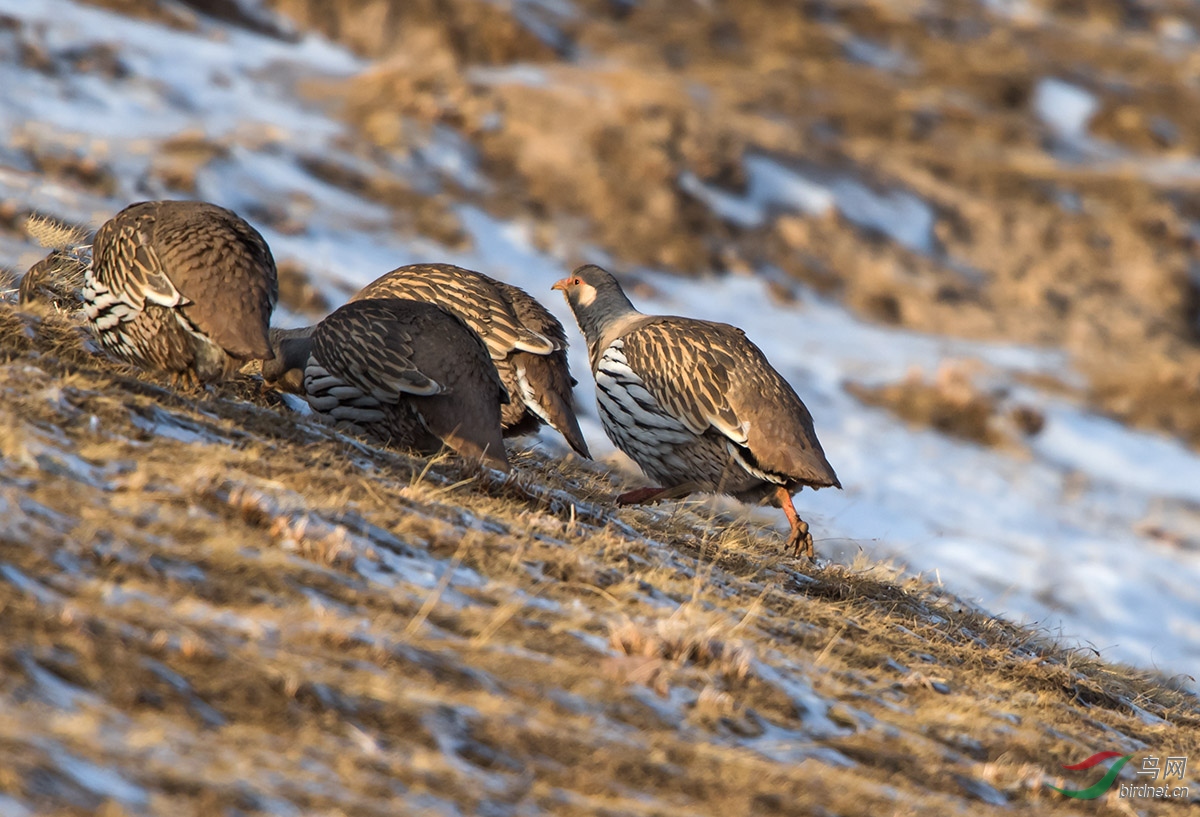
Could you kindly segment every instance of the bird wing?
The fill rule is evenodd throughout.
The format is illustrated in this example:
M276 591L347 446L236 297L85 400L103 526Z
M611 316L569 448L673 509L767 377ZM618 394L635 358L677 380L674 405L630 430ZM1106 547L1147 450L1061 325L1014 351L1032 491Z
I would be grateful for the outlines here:
M315 360L331 376L383 403L396 403L403 394L427 396L445 392L442 385L419 370L412 362L415 336L401 324L391 319L386 307L377 309L338 310L321 322L313 334L310 361Z
M185 300L182 312L197 329L230 354L241 359L270 356L268 325L278 297L278 277L274 259L264 239L249 223L231 211L208 203L163 201L159 203L158 226L147 246L161 261L161 266Z
M537 354L548 354L555 350L555 343L548 337L524 325L493 279L476 272L447 264L418 264L398 268L377 279L355 295L353 300L386 297L416 300L435 304L459 316L483 339L493 360L502 360L517 349Z
M566 351L568 344L565 331L561 323L536 299L520 288L498 281L493 281L496 287L505 299L522 327L538 337L540 342L549 342L552 348L546 352L533 349L523 349L538 354L549 354L553 351Z
M837 478L820 448L809 412L795 392L740 329L725 324L664 316L645 320L622 337L622 351L630 369L638 374L646 390L662 409L699 435L715 430L731 442L745 462L766 472L817 484L837 485Z
M188 302L168 276L153 245L157 214L153 208L141 208L111 219L98 230L93 246L93 266L97 279L117 297L139 310L148 302L166 307L176 307Z
M526 407L542 420L560 432L574 450L589 460L591 455L574 413L572 388L578 383L570 372L566 352L568 345L564 327L542 304L522 289L497 280L494 285L503 296L522 325L552 343L551 351L512 355L512 361Z
M618 341L628 367L641 381L648 394L661 409L682 423L693 433L700 435L713 428L740 445L746 442L745 424L737 415L729 401L731 359L723 349L704 342L695 329L659 319L650 319L626 334Z

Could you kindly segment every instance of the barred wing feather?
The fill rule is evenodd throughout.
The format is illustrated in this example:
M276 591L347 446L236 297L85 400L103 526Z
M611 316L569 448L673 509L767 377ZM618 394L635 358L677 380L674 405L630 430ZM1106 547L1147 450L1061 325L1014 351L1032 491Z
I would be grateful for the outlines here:
M713 429L728 439L750 463L768 473L817 485L834 485L838 482L816 439L811 416L795 392L740 329L724 324L668 316L648 318L623 336L623 350L630 368L638 373L646 389L658 404L699 436Z

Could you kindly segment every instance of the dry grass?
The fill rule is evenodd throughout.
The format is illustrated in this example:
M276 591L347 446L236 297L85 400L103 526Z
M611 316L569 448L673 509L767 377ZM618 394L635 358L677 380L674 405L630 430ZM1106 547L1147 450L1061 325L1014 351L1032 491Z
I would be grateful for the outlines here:
M70 315L0 307L0 812L52 814L931 814L1177 813L1180 805L1149 800L1073 803L1045 788L1095 780L1059 768L1100 750L1200 756L1197 701L1167 680L1057 646L1049 634L1011 625L887 565L805 566L783 556L779 533L694 503L618 510L609 501L621 486L602 467L515 450L509 479L374 448L297 417L248 379L189 394L99 357ZM1039 28L988 13L980 3L619 3L579 0L569 19L538 3L274 0L271 4L382 62L331 92L356 130L344 135L372 172L321 157L294 157L310 175L391 208L396 226L456 247L467 240L455 206L467 201L533 224L534 241L564 256L590 242L625 266L747 270L772 264L873 319L914 328L1061 346L1086 371L1094 404L1137 422L1200 440L1191 186L1153 180L1127 166L1062 163L1030 103L1036 80L1053 75L1088 85L1103 103L1091 133L1148 160L1196 152L1195 59L1171 54L1147 30L1119 38L1109 17L1129 4L1033 3L1059 19ZM724 223L678 183L684 171L737 196L745 187L744 156L758 152L847 174L880 191L911 191L936 210L935 251L916 254L841 217L775 213L752 229ZM436 125L455 129L477 149L492 192L472 193L447 182L431 197L397 169ZM120 165L24 136L41 181L110 197ZM199 173L236 145L186 133L152 148L150 189L195 190ZM916 382L883 396L924 423L972 408L968 434L991 434L994 405ZM34 32L18 31L25 67L96 74L120 65L114 54L41 53ZM183 5L139 0L93 0L99 5L196 30L201 21ZM304 268L284 269L284 301L300 314L328 308ZM915 74L850 61L847 46L861 38L909 59ZM480 81L477 69L517 62L547 65L546 84ZM561 59L515 10L557 29L583 64ZM309 225L265 200L248 215L286 233ZM1158 112L1176 124L1178 145L1157 146L1151 126ZM1152 15L1199 23L1194 7L1161 2ZM21 206L0 204L0 229L14 233Z
M5 622L0 654L0 792L41 813L416 813L706 814L791 813L1093 813L1043 788L1063 781L1057 766L1105 749L1200 755L1200 723L1194 699L1161 680L1056 646L1041 634L1010 625L883 565L808 567L781 556L779 534L689 507L617 510L607 501L617 486L601 467L519 451L512 478L471 472L448 457L429 462L370 447L288 414L248 381L193 395L173 391L93 355L69 317L31 315L0 307L0 604ZM1141 801L1138 810L1167 813L1169 804Z
M66 250L75 248L86 243L87 239L87 232L81 227L64 223L46 215L34 214L27 217L24 227L26 233L43 247L48 249Z
M910 371L902 380L875 386L857 383L847 383L846 390L865 403L887 408L913 425L930 427L940 432L985 445L1014 447L1022 444L1027 436L1037 435L1044 426L1045 419L1042 413L1033 407L1010 400L1003 389L984 389L974 384L969 365L960 363L944 363L930 382L919 370Z

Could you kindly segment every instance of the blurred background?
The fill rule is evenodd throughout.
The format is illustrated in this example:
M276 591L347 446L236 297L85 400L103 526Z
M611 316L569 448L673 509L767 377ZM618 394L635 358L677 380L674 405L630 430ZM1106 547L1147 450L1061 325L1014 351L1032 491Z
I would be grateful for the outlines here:
M842 562L892 560L983 607L1114 659L1164 671L1193 687L1200 660L1200 146L1200 7L1182 0L882 0L878 2L646 0L0 0L0 263L17 275L44 254L23 232L33 211L93 229L129 202L151 198L202 198L236 209L265 234L281 267L283 325L314 322L382 272L411 261L456 261L527 288L570 326L584 431L602 459L624 468L597 423L584 349L552 282L583 260L617 271L640 308L727 321L744 327L805 399L845 491L800 494L796 505L813 526L819 554Z

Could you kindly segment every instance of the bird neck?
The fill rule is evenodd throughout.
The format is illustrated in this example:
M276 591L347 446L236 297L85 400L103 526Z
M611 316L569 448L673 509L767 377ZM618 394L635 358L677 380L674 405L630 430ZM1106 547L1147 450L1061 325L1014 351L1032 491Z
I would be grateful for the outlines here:
M614 316L603 325L595 335L584 334L588 342L588 350L593 369L595 369L602 355L614 342L621 338L638 325L647 319L647 316L633 309Z
M283 339L280 344L280 353L288 369L303 368L307 365L307 361L312 349L313 343L311 336L305 335Z
M316 327L306 327L298 329L287 329L271 328L269 334L271 348L275 356L273 360L265 361L262 368L264 380L271 382L282 380L290 372L298 372L301 379L313 346L312 334Z
M593 353L604 348L623 331L628 324L642 317L642 313L635 308L622 291L615 288L611 291L604 292L590 304L574 303L574 312L581 331Z

